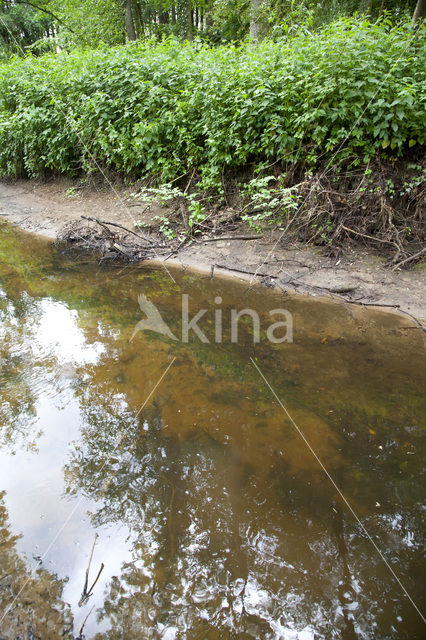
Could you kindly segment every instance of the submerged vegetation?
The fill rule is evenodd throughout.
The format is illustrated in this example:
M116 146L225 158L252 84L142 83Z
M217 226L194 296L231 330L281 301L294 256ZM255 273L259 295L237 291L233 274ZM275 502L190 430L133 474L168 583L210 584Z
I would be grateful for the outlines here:
M180 198L187 210L186 230L191 234L212 224L211 207L218 199L232 207L237 217L258 230L275 223L309 241L336 246L347 238L362 238L396 250L394 255L405 259L407 243L417 247L423 238L421 211L425 196L422 148L425 142L424 114L426 95L426 31L421 21L415 25L400 12L392 21L387 13L374 21L364 15L330 20L330 9L325 22L314 29L318 15L302 3L291 3L292 8L261 43L251 40L215 45L207 37L183 42L174 36L163 39L154 36L114 47L98 42L95 49L67 46L52 54L15 56L0 67L0 175L42 177L52 172L76 176L102 172L108 179L145 180L142 186L159 189L170 200ZM172 237L173 219L166 219L162 228ZM300 23L294 25L296 4Z

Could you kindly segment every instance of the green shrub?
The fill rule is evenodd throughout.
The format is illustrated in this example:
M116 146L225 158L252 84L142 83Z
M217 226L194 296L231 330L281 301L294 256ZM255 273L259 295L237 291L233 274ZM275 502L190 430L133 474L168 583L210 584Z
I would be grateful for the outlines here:
M93 168L94 163L132 176L153 175L164 183L195 169L202 174L202 188L219 187L225 170L279 161L284 165L300 162L313 169L319 161L334 163L348 156L365 163L380 151L401 156L408 147L425 143L426 40L424 27L414 33L409 26L393 27L385 21L375 24L353 19L342 19L313 34L303 33L274 42L210 48L199 43L181 43L171 39L160 43L149 41L113 48L14 59L0 68L0 174L40 176L47 170L73 174Z

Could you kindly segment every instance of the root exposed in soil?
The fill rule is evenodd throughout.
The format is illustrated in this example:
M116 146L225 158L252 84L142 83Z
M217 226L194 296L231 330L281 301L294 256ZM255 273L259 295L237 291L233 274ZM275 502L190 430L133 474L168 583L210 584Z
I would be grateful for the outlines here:
M409 266L410 262L420 259L425 252L424 245L426 238L425 214L426 210L426 163L383 163L378 160L370 167L359 172L351 171L337 176L334 171L322 171L297 186L302 201L297 218L292 227L301 241L328 246L330 253L336 253L349 243L359 243L378 249L389 256L389 266Z
M104 260L132 262L171 255L190 242L211 241L237 234L251 240L257 234L279 229L282 244L294 240L322 247L327 256L340 256L348 246L363 245L388 258L388 267L407 268L424 259L426 251L426 159L415 157L408 160L384 160L377 158L367 166L355 166L348 161L346 167L324 167L312 174L303 167L270 166L266 180L267 186L251 195L247 188L254 173L224 176L223 195L199 191L200 176L193 170L189 179L185 176L180 187L168 185L155 189L140 180L128 206L142 207L141 215L153 205L159 193L167 193L166 206L161 214L138 222L139 228L130 229L108 221L82 216L83 220L65 229L60 238L70 247L95 252Z
M258 176L252 171L223 175L223 195L219 197L217 193L199 191L200 177L194 170L189 179L185 176L180 187L167 185L162 187L171 194L167 200L168 211L161 218L166 224L168 233L202 240L248 229L247 225L256 233L280 228L283 241L296 240L322 247L328 256L339 256L347 246L362 245L388 257L388 266L408 268L424 257L426 236L426 159L414 156L407 159L383 159L378 157L367 165L358 165L356 158L346 159L346 166L322 167L313 173L303 166L273 164ZM152 189L141 183L139 195L142 200L152 198L162 189ZM246 188L257 181L257 187L251 190Z

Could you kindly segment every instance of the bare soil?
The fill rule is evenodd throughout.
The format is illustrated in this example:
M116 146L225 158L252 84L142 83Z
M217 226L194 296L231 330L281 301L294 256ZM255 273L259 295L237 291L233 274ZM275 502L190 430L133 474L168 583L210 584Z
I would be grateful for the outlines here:
M385 266L386 259L361 246L347 248L339 258L328 258L321 248L304 245L281 237L280 231L274 231L255 239L243 240L238 237L256 235L246 227L240 226L222 234L220 238L216 236L194 241L160 258L169 262L181 264L183 268L191 268L210 273L211 277L226 274L291 292L297 292L313 296L331 296L349 303L365 304L411 315L422 323L426 318L425 300L426 262L417 264L409 270L392 270ZM155 218L167 215L168 209L156 203L148 207L129 199L129 189L101 186L81 187L80 183L58 178L49 184L30 181L0 182L0 215L26 230L55 239L63 235L67 226L82 220L82 216L90 216L134 230L134 222L142 220L151 226L150 235L155 239L159 221Z

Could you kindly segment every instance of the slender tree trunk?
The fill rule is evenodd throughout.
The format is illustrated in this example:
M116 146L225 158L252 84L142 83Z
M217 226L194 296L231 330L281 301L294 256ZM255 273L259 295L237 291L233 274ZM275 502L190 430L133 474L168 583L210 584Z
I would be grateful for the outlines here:
M205 22L204 26L205 30L209 31L213 26L213 21L212 10L213 0L207 0L207 1L204 6L204 18Z
M188 41L192 41L193 39L193 20L192 11L191 0L185 0L185 8L186 28L186 32L185 37Z
M366 15L371 16L372 12L372 0L361 0L360 5L360 13L362 13Z
M412 21L414 25L419 19L426 18L426 0L418 0L417 3L413 16L413 17Z
M193 39L193 28L192 5L191 0L177 0L176 4L177 22L179 26L179 32L182 38L192 41Z
M190 2L188 2L187 21L187 31L186 38L189 42L193 40L193 18L192 13L191 6Z
M127 37L128 41L135 41L137 38L133 19L132 10L132 0L125 0L125 25Z
M263 26L261 16L261 11L263 0L250 0L250 35L252 40L256 41L260 40L263 34Z
M159 23L160 25L164 25L169 23L169 15L168 11L161 11L159 14Z
M140 38L143 36L144 32L144 28L142 12L140 2L136 2L134 5L135 13L135 17L136 27L137 37Z

